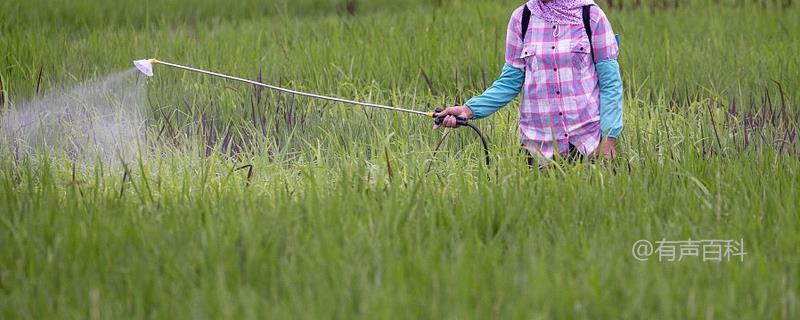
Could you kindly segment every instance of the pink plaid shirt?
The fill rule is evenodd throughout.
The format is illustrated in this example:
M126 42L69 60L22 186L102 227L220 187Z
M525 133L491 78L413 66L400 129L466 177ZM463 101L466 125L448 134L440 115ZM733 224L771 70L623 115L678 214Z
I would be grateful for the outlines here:
M523 97L520 108L519 128L523 145L532 152L550 159L558 149L559 154L566 154L571 143L584 155L589 155L598 147L601 137L599 87L598 79L590 51L590 44L583 25L561 24L552 24L532 15L524 44L520 35L523 6L513 13L508 28L506 46L506 63L525 71L525 80L522 91ZM612 28L603 11L594 5L591 9L591 22L595 58L596 62L617 59L619 49ZM580 14L581 7L575 9Z

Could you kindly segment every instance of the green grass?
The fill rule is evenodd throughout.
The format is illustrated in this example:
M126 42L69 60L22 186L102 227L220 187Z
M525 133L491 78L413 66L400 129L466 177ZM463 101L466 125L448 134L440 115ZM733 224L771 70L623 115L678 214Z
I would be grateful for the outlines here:
M544 171L529 170L518 152L515 102L492 118L478 123L491 139L494 165L483 167L479 145L466 129L452 132L439 152L433 151L442 133L432 132L426 119L264 93L260 101L249 87L162 68L148 84L151 152L125 168L99 162L85 169L60 155L39 154L17 158L7 146L0 146L0 318L477 318L664 318L714 318L795 319L800 316L798 234L800 147L797 137L800 77L798 8L719 5L698 1L675 9L606 10L623 45L621 63L626 83L626 131L620 146L620 157L610 169L588 164L556 166ZM120 0L119 7L83 0L52 4L41 1L0 2L0 72L8 111L34 96L40 72L44 91L128 68L132 59L150 57L206 68L321 93L427 110L464 101L491 82L501 66L507 17L520 1L365 1L353 17L336 1L286 3L201 1L193 10L182 10L177 0L147 4ZM745 239L745 262L709 263L694 259L677 263L637 262L630 254L636 240ZM229 135L242 152L225 149L222 137ZM245 170L234 170L249 163L255 167L249 183ZM139 8L128 15L117 8Z

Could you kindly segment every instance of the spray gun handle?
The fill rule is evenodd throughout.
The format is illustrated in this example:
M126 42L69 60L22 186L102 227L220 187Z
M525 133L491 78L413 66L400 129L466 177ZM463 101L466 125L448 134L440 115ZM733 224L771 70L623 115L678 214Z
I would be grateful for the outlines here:
M445 110L441 108L437 108L434 113L433 115L434 119L434 123L437 125L442 125L443 122L445 118L446 117L437 115ZM456 122L457 126L469 126L469 120L463 117L456 117Z

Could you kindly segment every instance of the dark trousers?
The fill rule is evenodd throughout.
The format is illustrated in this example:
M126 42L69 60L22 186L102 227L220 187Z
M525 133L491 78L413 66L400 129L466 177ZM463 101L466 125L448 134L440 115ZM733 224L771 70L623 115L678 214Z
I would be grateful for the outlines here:
M578 163L584 161L585 157L573 144L569 144L569 149L566 156L564 156L568 163ZM536 167L541 168L537 158L533 155L522 145L522 151L526 154L527 158L528 165L531 167Z

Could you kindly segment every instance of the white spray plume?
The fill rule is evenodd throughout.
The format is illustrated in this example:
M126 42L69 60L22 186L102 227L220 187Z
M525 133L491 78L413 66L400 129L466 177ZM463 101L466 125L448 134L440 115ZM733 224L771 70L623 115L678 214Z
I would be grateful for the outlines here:
M0 131L3 136L0 140L7 148L1 148L15 153L16 158L45 151L53 155L66 155L74 161L84 164L92 164L96 158L108 163L115 163L121 160L128 162L134 161L139 154L139 146L144 144L144 111L146 100L144 79L140 78L135 68L67 89L52 91L41 97L14 107L7 113L0 115Z

